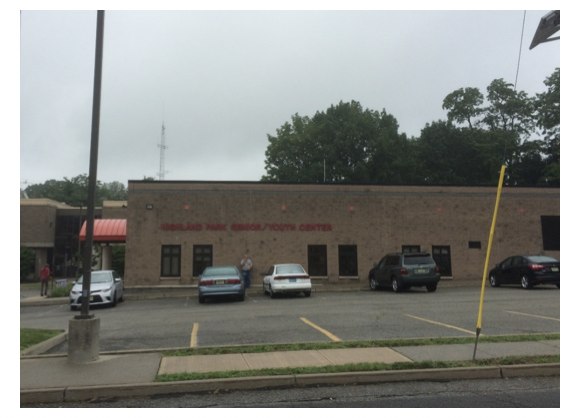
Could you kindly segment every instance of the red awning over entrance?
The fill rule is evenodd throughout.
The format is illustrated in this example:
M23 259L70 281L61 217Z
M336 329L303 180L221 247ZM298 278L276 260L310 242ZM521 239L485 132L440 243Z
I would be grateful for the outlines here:
M94 219L94 233L93 242L126 242L126 219ZM86 238L86 223L85 221L81 229L79 239L84 242Z

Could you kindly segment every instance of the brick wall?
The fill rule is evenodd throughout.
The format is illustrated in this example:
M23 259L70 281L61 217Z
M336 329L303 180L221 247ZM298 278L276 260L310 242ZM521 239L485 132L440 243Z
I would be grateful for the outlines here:
M125 280L128 285L193 284L198 280L192 277L192 253L194 245L213 245L213 265L231 264L238 265L243 253L248 252L254 264L252 283L256 285L262 282L262 274L272 263L295 262L308 268L308 245L327 245L328 277L315 280L329 284L367 282L368 271L386 252L401 251L402 245L419 245L422 251L432 251L433 246L450 246L453 280L481 280L496 197L496 188L368 186L332 185L299 185L229 182L156 182L130 181L128 189L128 211ZM513 253L543 253L540 215L560 215L560 189L520 188L505 188L502 194L490 260L490 266ZM161 245L180 245L182 253L180 279L161 278ZM353 278L338 276L338 245L356 245L358 254L358 276ZM479 241L482 249L469 249L469 241ZM559 257L559 251L546 251L550 255Z

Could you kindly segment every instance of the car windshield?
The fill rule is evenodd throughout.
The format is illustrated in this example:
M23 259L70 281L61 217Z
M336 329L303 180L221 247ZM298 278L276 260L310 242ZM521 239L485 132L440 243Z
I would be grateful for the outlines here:
M276 271L277 274L305 274L305 271L302 266L298 265L279 265L281 266L277 266Z
M229 266L225 266L223 267L209 267L205 269L202 275L204 277L212 276L231 275L238 275L237 269L235 267Z
M434 261L430 255L407 255L406 254L404 263L407 265L432 264L434 264Z
M527 257L531 262L538 263L555 263L559 262L558 260L552 257L546 256L529 256L531 257Z
M112 274L108 272L96 272L96 271L91 273L91 276L90 283L101 283L112 282ZM83 283L83 276L81 276L79 280L77 281L78 285Z

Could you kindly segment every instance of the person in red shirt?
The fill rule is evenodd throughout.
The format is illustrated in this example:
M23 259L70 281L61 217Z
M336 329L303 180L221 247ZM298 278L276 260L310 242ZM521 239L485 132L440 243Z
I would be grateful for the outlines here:
M49 264L47 264L42 268L40 272L41 290L41 296L46 296L47 294L48 285L48 281L50 273Z

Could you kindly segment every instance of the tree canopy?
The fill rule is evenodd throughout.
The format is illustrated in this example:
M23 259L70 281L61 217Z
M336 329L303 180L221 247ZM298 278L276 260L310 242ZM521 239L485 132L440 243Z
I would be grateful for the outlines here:
M42 184L34 184L27 186L24 190L28 197L33 198L46 198L50 199L73 206L87 206L88 196L88 175L84 174L69 179L65 177L63 180L49 180ZM101 206L104 200L127 200L127 190L123 183L116 181L108 183L103 183L97 180L96 189L96 206Z
M358 101L342 102L310 117L296 114L276 131L276 135L268 135L269 144L265 153L266 174L261 181L274 182L411 184L492 185L498 180L501 164L508 166L505 184L531 186L542 185L559 186L560 100L560 75L558 68L544 83L549 90L533 97L501 79L494 80L487 88L485 96L478 88L461 88L447 95L441 105L447 112L447 119L427 123L418 138L408 138L400 132L397 120L385 110L377 111L363 108Z

